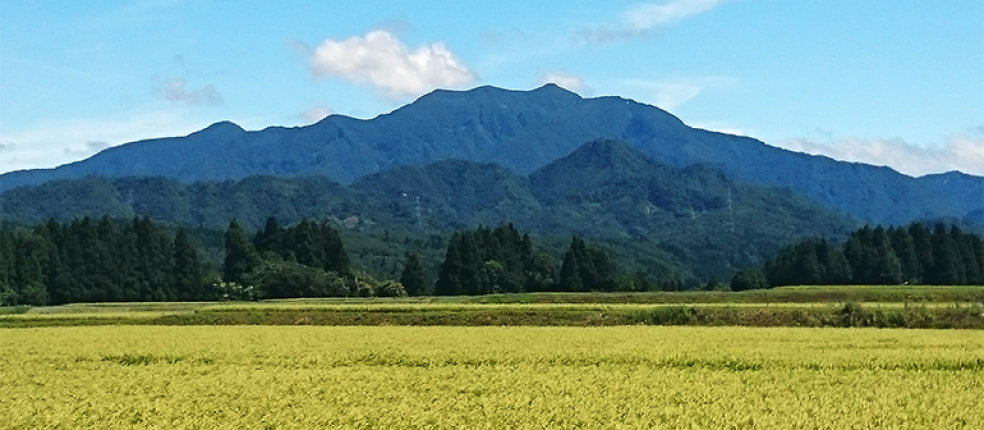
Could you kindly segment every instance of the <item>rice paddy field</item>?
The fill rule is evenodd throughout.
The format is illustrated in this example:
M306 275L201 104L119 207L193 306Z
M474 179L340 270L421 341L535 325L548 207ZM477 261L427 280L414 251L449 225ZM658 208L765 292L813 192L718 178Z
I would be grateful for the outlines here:
M5 328L0 333L0 428L35 428L701 428L984 428L981 388L984 383L984 332L972 330L624 326L618 327L430 327L244 326L120 326Z
M984 287L801 287L744 293L531 294L455 298L306 300L241 303L172 303L76 304L53 307L0 309L0 429L104 429L323 428L360 429L693 428L817 428L984 428L984 306Z

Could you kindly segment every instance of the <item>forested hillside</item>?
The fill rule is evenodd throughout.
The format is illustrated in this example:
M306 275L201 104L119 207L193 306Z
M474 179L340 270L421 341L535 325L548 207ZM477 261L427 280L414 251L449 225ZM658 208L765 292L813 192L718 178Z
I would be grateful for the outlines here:
M601 140L585 143L579 150L524 177L502 167L459 160L442 161L423 167L403 167L368 176L346 187L321 177L252 177L239 181L182 183L162 178L87 178L16 189L3 194L2 218L29 225L53 218L64 222L81 216L121 218L140 216L188 228L224 229L233 218L249 231L261 228L269 215L288 225L304 219L332 219L344 235L351 238L353 259L375 276L395 276L406 248L394 253L386 237L393 236L407 242L438 242L442 247L450 233L464 229L508 223L543 240L547 248L560 253L574 234L604 245L629 269L651 279L674 279L697 283L712 277L727 279L739 268L761 263L786 243L804 237L839 237L857 226L857 222L786 189L753 186L734 182L717 169L699 165L680 169L656 162L628 145L617 141ZM413 250L437 259L434 246Z

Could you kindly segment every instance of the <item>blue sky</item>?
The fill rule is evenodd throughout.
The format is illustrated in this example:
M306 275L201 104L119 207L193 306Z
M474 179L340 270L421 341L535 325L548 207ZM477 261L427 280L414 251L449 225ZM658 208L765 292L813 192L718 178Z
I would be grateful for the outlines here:
M106 147L146 138L185 135L221 120L231 120L248 129L309 124L329 113L368 118L390 111L435 88L466 89L481 85L530 90L552 80L586 97L616 95L665 108L692 126L752 136L774 146L891 167L911 175L957 170L984 175L984 3L979 0L683 0L586 2L510 0L462 2L322 1L232 2L212 0L138 0L134 1L19 1L0 4L0 172L28 168L51 167L91 156Z

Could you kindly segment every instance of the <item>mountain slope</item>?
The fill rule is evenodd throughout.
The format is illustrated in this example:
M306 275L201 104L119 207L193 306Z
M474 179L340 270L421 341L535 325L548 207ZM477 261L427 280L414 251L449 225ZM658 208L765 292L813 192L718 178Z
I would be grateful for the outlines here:
M377 201L389 215L397 215L401 218L389 221L424 230L446 231L472 227L479 224L491 225L521 219L541 209L540 205L528 189L523 178L500 166L459 160L444 160L423 167L411 166L398 167L388 171L369 175L352 184L350 188L368 201Z
M334 218L352 234L396 233L419 238L442 236L459 229L510 222L520 229L550 240L561 249L574 233L607 244L610 252L629 267L655 277L730 276L733 270L760 262L790 240L812 236L837 237L856 227L857 223L791 191L736 183L718 170L700 165L679 169L655 161L623 142L600 140L587 143L572 153L524 177L497 165L449 159L422 167L403 166L367 176L346 187L323 177L249 177L242 180L186 184L160 177L118 178L90 177L17 188L0 194L5 204L0 210L2 218L31 225L52 218L66 220L81 216L129 217L143 214L163 222L222 230L234 217L251 229L259 229L267 216L274 215L285 224L304 218ZM373 260L372 250L358 249L352 251L365 261Z
M440 160L455 159L498 164L523 176L574 151L581 143L598 139L621 139L656 160L681 168L701 163L718 168L733 178L747 183L791 188L827 206L872 223L903 223L920 218L961 217L984 206L984 178L956 173L913 178L883 167L837 161L771 147L754 139L690 128L674 116L658 108L617 97L584 98L551 84L528 92L482 87L464 92L437 90L391 113L367 121L334 115L310 126L293 128L273 127L250 133L229 122L218 123L185 137L148 140L110 148L86 160L52 169L12 172L0 176L2 190L59 179L70 179L93 175L116 177L151 175L172 178L182 182L235 180L254 175L295 176L324 176L344 184L400 166L423 166Z

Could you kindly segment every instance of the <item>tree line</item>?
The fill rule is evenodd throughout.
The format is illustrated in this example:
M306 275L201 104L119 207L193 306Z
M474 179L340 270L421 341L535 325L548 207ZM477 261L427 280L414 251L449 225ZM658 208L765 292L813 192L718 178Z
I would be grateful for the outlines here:
M225 246L225 256L222 267L222 281L219 285L223 298L239 300L278 298L358 296L402 296L407 294L397 281L381 281L363 273L354 273L350 267L350 261L339 233L328 220L318 223L305 218L293 226L281 227L275 217L269 217L263 229L250 238L236 220L232 221L224 234Z
M306 219L288 228L280 227L275 217L269 217L264 227L251 240L235 220L231 223L225 234L225 259L223 265L223 289L230 298L245 300L260 298L355 296L462 295L548 291L610 291L618 288L615 266L604 251L587 244L582 238L574 237L559 269L554 258L548 253L535 247L529 235L520 233L512 224L504 224L494 228L484 227L452 233L435 282L418 254L408 251L400 279L380 281L366 274L355 275L349 268L349 260L340 236L330 222L314 223Z
M984 243L980 236L962 231L958 226L936 223L931 229L923 223L913 223L906 227L865 226L851 233L843 245L813 238L782 248L777 256L767 261L761 269L739 271L732 280L731 287L735 290L762 288L786 285L843 285L847 284L866 285L920 284L929 285L984 285Z
M400 279L381 280L352 268L341 236L331 221L316 222L306 219L284 228L271 216L263 228L250 236L235 219L224 232L224 259L219 267L208 266L188 230L162 227L144 216L118 222L105 217L97 220L84 218L62 223L53 220L29 229L0 228L0 305L54 305L79 302L251 300L296 297L436 295L466 295L550 291L633 291L651 289L647 283L619 273L613 261L604 250L574 235L560 263L511 224L460 231L451 235L435 278L419 254L407 251ZM759 269L738 271L729 285L735 290L790 285L889 284L984 284L984 242L980 237L940 223L930 228L915 222L907 227L865 227L852 232L843 245L820 239L807 240L785 247Z
M55 305L80 302L251 300L273 298L353 296L455 295L545 291L603 291L617 288L614 265L604 252L575 236L559 267L553 255L534 246L530 237L509 224L454 233L450 238L436 281L419 255L408 251L400 280L380 280L352 269L340 234L330 221L316 222L306 219L285 228L273 217L268 218L264 228L251 235L234 219L224 233L224 257L220 268L207 265L186 229L168 229L143 216L117 222L106 217L96 220L87 217L60 224L53 220L30 229L0 228L0 305Z
M212 300L218 297L206 287L207 268L203 264L198 250L187 231L179 228L172 233L144 217L137 217L128 222L111 221L107 216L97 220L86 217L62 224L53 220L29 230L0 229L0 305L55 305L76 302L166 301Z

